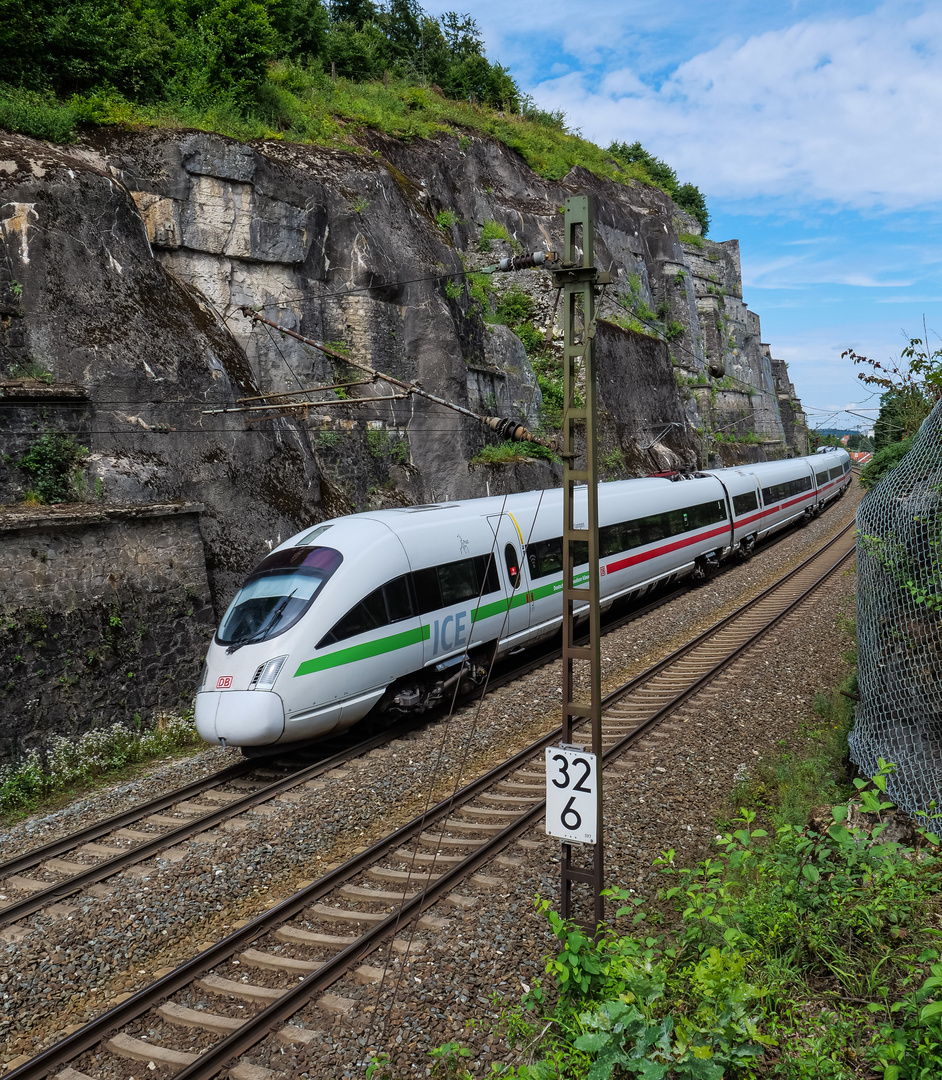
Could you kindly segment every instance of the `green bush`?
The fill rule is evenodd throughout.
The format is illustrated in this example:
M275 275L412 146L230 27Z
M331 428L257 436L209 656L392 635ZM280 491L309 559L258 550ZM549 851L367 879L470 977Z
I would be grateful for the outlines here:
M36 138L58 143L67 143L72 141L75 135L76 113L70 106L57 104L54 98L48 94L20 90L0 83L0 127Z
M495 308L495 315L498 321L514 329L519 325L526 322L532 318L534 304L532 299L522 290L517 287L512 287L500 297Z
M481 237L479 243L479 249L483 252L488 252L490 249L490 241L495 240L512 241L510 234L505 226L494 220L486 220L482 228Z
M887 1080L928 1080L942 1070L942 1004L935 1001L942 986L942 964L931 926L940 907L936 887L940 859L929 846L939 838L927 831L917 856L883 837L884 824L868 832L846 826L847 806L837 805L825 830L817 833L804 825L782 824L771 834L755 825L755 812L744 811L717 840L717 853L690 869L675 867L673 850L658 860L661 871L677 880L661 897L676 904L679 920L675 931L658 931L640 899L617 891L610 894L626 903L615 914L634 928L626 933L604 925L595 936L560 918L543 899L537 901L561 947L546 962L553 994L536 985L503 1020L532 1051L529 1063L509 1067L501 1075L526 1080L626 1077L714 1080L763 1076L852 1079L864 1060ZM891 805L882 798L889 766L883 765L872 783L855 781L862 808L879 819ZM846 1053L849 1035L855 1043L853 1055Z
M903 441L893 443L876 452L868 463L861 470L861 485L866 489L872 487L880 481L890 470L894 468L911 448L915 436L911 436Z
M67 501L74 493L74 480L77 469L88 453L88 449L76 443L73 437L58 431L52 431L44 434L35 441L17 465L32 477L35 491L42 503L50 504Z
M537 458L550 461L559 460L550 449L539 444L527 442L506 441L499 444L484 446L480 452L472 459L471 464L498 465L523 462L528 459Z

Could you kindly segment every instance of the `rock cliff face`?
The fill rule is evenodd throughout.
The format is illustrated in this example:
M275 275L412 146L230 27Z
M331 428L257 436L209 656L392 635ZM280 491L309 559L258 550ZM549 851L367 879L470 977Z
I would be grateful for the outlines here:
M561 249L563 200L584 191L597 196L597 263L614 276L603 300L598 337L603 458L608 477L803 451L801 410L761 341L758 318L741 301L738 242L718 244L691 235L695 227L663 193L639 185L621 186L576 170L559 182L543 181L502 144L469 136L406 145L374 134L348 152L270 142L249 146L201 133L106 131L78 147L58 148L16 136L0 137L0 372L8 399L23 394L24 376L48 372L80 405L70 430L61 401L44 422L73 432L92 450L86 464L89 489L107 503L199 501L210 585L217 608L227 602L241 577L278 538L328 515L380 505L457 498L559 483L559 468L545 461L499 468L469 465L491 436L473 422L417 398L401 398L354 367L252 323L239 312L244 305L343 354L475 410L540 423L541 393L523 342L504 326L489 325L469 287L468 271L514 250ZM551 342L558 329L549 275L535 270L492 280L496 296L514 286L530 295L533 326ZM21 497L29 482L12 460L6 465L0 489L7 502ZM23 444L29 429L21 403L0 413L7 435ZM357 406L310 388L357 383L338 395L371 399ZM510 239L481 242L484 226ZM333 401L289 410L288 401ZM788 401L787 443L780 403Z

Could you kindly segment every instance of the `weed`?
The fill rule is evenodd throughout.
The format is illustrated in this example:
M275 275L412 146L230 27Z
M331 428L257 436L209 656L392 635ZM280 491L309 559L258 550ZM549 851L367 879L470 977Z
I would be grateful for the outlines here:
M57 431L42 434L31 446L19 463L19 467L33 477L35 489L27 495L35 494L40 502L48 504L66 501L73 491L75 474L81 462L88 455L88 449L77 444L72 436Z
M409 451L407 438L393 436L391 433L381 430L372 429L367 432L367 444L369 452L373 457L380 460L389 459L396 464L406 464L409 459Z
M334 449L341 443L341 435L336 431L324 429L318 433L316 439L316 444L318 448L327 449Z
M515 253L521 250L519 243L512 238L506 227L494 220L486 220L482 228L482 232L479 244L479 250L486 252L490 251L491 240L509 241Z
M447 279L445 285L445 289L446 297L451 300L458 300L462 295L464 290L462 284L458 281L454 279Z
M160 716L150 731L132 730L120 724L87 732L78 739L55 736L44 758L35 749L17 763L0 766L0 814L6 820L35 810L43 800L54 798L75 785L90 785L110 774L146 759L200 743L191 716Z
M622 473L625 468L625 461L623 452L619 447L604 455L600 460L600 464L606 476L613 477Z
M705 245L702 236L684 232L679 233L679 239L682 243L686 243L696 247L702 250Z
M560 460L548 448L535 443L507 441L496 445L487 445L476 455L471 460L471 464L480 464L493 466L523 462L529 459L538 458L550 461L556 461Z
M42 365L34 361L29 361L12 365L8 375L12 379L30 379L49 384L55 383L55 376Z
M437 224L443 229L449 229L457 223L457 216L452 210L442 210L437 215Z
M0 127L37 138L59 143L67 143L73 141L75 135L76 113L70 106L58 104L51 93L25 90L0 83Z
M351 208L355 214L363 214L369 207L369 201L358 195L351 204Z

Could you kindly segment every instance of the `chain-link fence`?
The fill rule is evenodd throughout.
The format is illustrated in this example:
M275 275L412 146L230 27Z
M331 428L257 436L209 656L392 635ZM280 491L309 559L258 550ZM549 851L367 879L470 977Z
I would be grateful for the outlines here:
M862 499L857 512L859 695L855 726L850 741L852 759L867 776L877 772L879 757L898 766L888 784L889 796L906 810L928 810L932 801L942 810L942 512L942 400L921 426L909 453Z

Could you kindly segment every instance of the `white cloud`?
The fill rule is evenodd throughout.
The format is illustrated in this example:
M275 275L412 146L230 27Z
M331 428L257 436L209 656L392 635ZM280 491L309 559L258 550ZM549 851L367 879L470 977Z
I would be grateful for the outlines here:
M942 199L942 144L937 135L942 108L942 8L905 17L905 9L887 6L857 17L810 19L743 39L732 38L679 64L657 88L640 80L633 65L610 71L598 83L584 70L537 83L531 89L544 108L563 109L586 136L600 143L637 140L672 164L682 178L691 178L709 195L735 199L761 195L805 203L823 200L858 208L904 208Z

